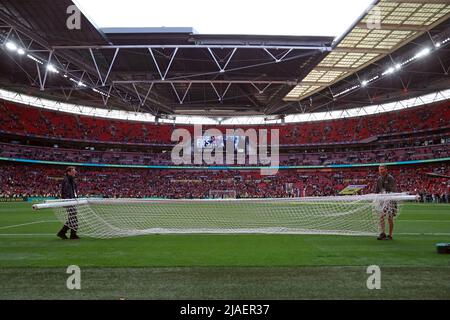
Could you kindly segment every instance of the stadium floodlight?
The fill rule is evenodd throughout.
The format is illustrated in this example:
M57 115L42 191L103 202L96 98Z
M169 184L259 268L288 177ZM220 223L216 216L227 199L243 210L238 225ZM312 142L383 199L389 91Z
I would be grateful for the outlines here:
M44 63L35 57L29 54L27 54L28 59L29 58L37 63L38 63L42 65Z
M104 96L110 97L108 94L101 91L95 88L92 88L92 92L93 91Z
M429 53L430 55L431 49L427 47L418 52L415 56L415 58L421 58L428 55Z
M392 74L396 71L395 67L391 67L389 68L381 74L384 76L385 75Z
M397 71L401 69L402 65L401 67L401 64L396 64L395 66L395 70L397 70Z
M379 79L379 77L381 76L377 75L371 78L366 80L362 80L361 83L361 87L366 87L369 83L378 79Z
M356 85L355 85L334 95L334 98L336 98L356 89L360 87L360 85L358 84Z
M24 55L25 54L25 50L21 48L20 47L17 51L18 54L20 55Z
M47 70L53 73L59 73L59 72L55 67L54 65L50 64L47 65Z
M86 87L88 86L81 81L78 81L77 85L78 83L78 86L82 87Z
M435 45L436 48L440 48L441 47L441 43L440 42L436 42Z
M16 52L14 51L17 51L18 47L17 46L14 42L10 41L7 41L5 45L8 50Z
M181 233L230 233L315 234L357 235L374 235L378 233L379 215L395 209L400 214L402 201L415 201L417 196L404 193L393 193L389 194L377 194L342 196L263 199L121 199L86 198L47 201L42 204L34 204L32 209L53 209L58 220L65 224L73 211L77 212L79 234L97 238L115 238L150 234Z

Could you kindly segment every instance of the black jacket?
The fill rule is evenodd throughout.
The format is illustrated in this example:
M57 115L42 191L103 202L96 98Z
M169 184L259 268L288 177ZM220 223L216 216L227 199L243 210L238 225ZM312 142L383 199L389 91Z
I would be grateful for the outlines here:
M77 186L75 182L74 178L66 174L64 177L62 184L61 194L61 198L64 199L71 199L76 198L77 190Z
M395 180L392 175L388 174L386 177L380 176L379 177L377 181L376 186L375 193L382 193L387 192L385 193L393 192L397 192L397 189Z

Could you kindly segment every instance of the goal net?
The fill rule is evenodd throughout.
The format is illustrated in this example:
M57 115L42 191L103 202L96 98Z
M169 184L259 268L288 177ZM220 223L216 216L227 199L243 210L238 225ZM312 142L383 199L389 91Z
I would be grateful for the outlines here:
M61 200L49 200L44 203L33 205L33 209L53 209L59 221L76 230L82 235L98 238L108 238L167 233L259 233L312 234L363 235L372 235L378 232L380 217L393 211L398 215L401 210L401 202L415 199L414 195L398 194L379 194L344 196L270 199L209 199L205 200L195 199L184 200L138 199L100 199L92 198Z

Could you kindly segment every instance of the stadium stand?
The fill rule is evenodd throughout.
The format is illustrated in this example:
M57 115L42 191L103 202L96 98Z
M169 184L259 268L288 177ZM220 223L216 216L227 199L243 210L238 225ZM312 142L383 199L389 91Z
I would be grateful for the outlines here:
M445 148L446 144L439 143L435 145L403 147L395 148L376 148L373 150L367 150L359 151L355 150L343 151L328 151L320 152L308 150L302 153L298 152L294 153L280 153L280 165L287 166L314 165L347 164L359 164L379 162L390 162L435 159L449 157L450 153L449 148ZM107 164L136 165L173 165L170 150L164 150L158 153L138 152L98 151L35 146L25 146L21 145L0 143L0 157L63 162L68 161L80 163Z
M173 128L183 128L193 132L193 127L186 125L155 124L103 119L45 110L6 102L1 102L0 107L1 116L0 123L1 132L28 136L30 135L51 138L56 138L97 142L164 144L173 144L170 139ZM379 135L394 134L446 128L450 128L450 102L446 102L368 116L335 120L271 126L267 126L263 128L280 130L280 144L285 145L314 144L320 143L355 142ZM222 126L223 130L234 127ZM208 130L208 125L203 127Z
M209 190L235 190L238 197L264 197L311 196L334 195L350 184L368 185L361 192L366 193L372 193L377 176L376 166L375 168L357 168L333 170L328 169L316 171L304 170L280 170L276 176L261 176L258 170L219 170L215 171L207 170L160 170L97 168L79 168L79 196L128 197L195 198L209 198ZM1 163L0 168L0 197L59 196L60 180L64 171L64 166L29 165L10 163ZM397 179L399 191L422 195L422 200L448 202L450 191L447 186L445 178L430 178L425 173L432 172L450 175L449 165L442 164L407 166L396 166L389 169ZM293 192L287 191L286 186L293 183Z
M175 127L193 131L193 127L164 124L155 124L103 119L45 110L2 101L0 108L2 115L0 119L0 157L63 162L69 161L79 163L135 165L173 165L170 158L171 145L170 136ZM362 164L435 159L449 157L450 103L444 102L426 106L375 115L337 120L268 126L263 127L280 129L281 144L280 166L297 166L343 164ZM276 197L334 195L351 183L368 185L362 192L367 193L372 192L376 171L370 167L321 171L295 170L281 170L276 176L264 177L256 170L237 171L177 170L86 168L80 169L80 196L128 197L208 198L210 190L236 190L236 197ZM0 197L59 196L59 181L64 167L58 166L27 165L6 161L1 164L1 182ZM433 201L448 202L449 190L444 179L431 179L424 174L432 171L449 175L448 165L443 162L435 164L396 166L392 168L401 190L421 195L423 201ZM286 184L293 184L293 188L288 191ZM79 142L92 143L90 148ZM128 151L130 144L136 146ZM371 137L370 143L363 141Z

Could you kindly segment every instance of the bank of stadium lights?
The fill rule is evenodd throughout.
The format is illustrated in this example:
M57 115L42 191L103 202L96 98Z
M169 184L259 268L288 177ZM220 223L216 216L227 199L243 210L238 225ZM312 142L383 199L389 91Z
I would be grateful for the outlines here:
M439 48L443 45L450 41L450 37L447 38L439 42L436 42L435 44L435 48Z
M358 85L355 85L345 90L334 95L335 98L347 93L360 87L362 86L360 84L356 84Z
M391 67L389 68L381 74L383 75L381 76L390 75L388 74L393 74L396 70L396 68L395 67Z
M387 74L391 74L394 73L395 70L394 67L392 67L388 68L384 73L382 73L383 76Z
M8 41L4 44L6 48L6 49L12 52L14 52L21 56L24 56L26 53L25 49L22 48L12 41ZM35 57L30 54L27 54L27 57L32 60L39 64L43 65L44 64L42 61ZM50 70L50 71L54 72L51 70Z
M424 57L430 54L431 53L431 49L427 47L423 49L417 53L414 57L416 59Z
M424 57L430 54L433 51L428 47L426 47L417 53L417 54L401 63L402 66L411 62L417 59L423 58ZM442 41L438 47L442 46L443 42Z
M63 78L68 78L72 82L76 84L79 87L86 88L88 87L85 83L80 80L77 80L73 78L69 78L69 77L67 74L63 74ZM52 73L58 74L60 73L58 69L52 64L48 63L46 67L48 71ZM92 88L93 91L101 95L105 96L109 98L111 96L110 95L95 88ZM39 63L39 64L43 64L43 62L36 58L30 55L27 55L29 58Z
M20 55L24 55L25 54L25 50L22 48L18 46L14 42L10 41L9 41L5 43L5 47L10 51L15 52Z
M78 87L87 88L88 86L84 83L82 81L71 78L66 74L62 74L64 78L69 78L69 80L76 84ZM48 64L47 64L46 68L49 72L57 74L60 74L59 70L52 64L50 63ZM109 99L110 95L99 90L95 88L91 89L97 93L107 97L108 97ZM43 64L43 62L36 58L30 55L27 55L29 58L39 63L39 64Z
M26 53L25 49L21 48L22 47L17 46L17 44L11 41L7 41L5 44L5 47L10 51L15 52L19 55L22 56L26 54ZM42 65L43 63L42 61L35 57L30 54L27 54L27 57L32 60Z
M77 86L82 87L87 87L87 85L82 82L82 81L74 79L75 78L69 78L69 80L77 85Z
M362 81L361 84L362 87L366 87L367 85L373 81L377 80L377 78L378 80L380 76L378 75L375 76L369 79L365 80Z
M428 47L425 47L414 55L414 56L400 63L396 63L395 65L391 66L382 73L381 72L381 76L384 76L392 74L402 69L403 66L417 59L419 59L429 55L432 51L432 49ZM342 95L360 87L365 87L371 82L381 77L378 75L368 80L363 80L358 84L351 87L339 93L334 95L334 98L338 97ZM440 42L435 43L435 51L443 45L450 41L450 37Z
M5 46L9 51L13 51L13 52L17 51L18 47L17 46L14 42L9 41L7 42L6 42Z
M88 86L80 80L77 80L68 76L67 74L63 74L64 79L65 78L69 78L69 80L77 85L78 87L87 88ZM60 74L59 70L52 64L50 63L48 64L47 64L46 68L49 72L57 74ZM92 88L93 91L101 95L105 96L109 98L111 96L110 95L95 88ZM34 61L40 64L43 64L43 62L33 56L32 56L28 54L27 56ZM17 53L21 54L20 52ZM25 53L24 51L23 54Z
M12 52L16 52L18 55L22 56L26 54L26 51L22 48L12 41L8 41L3 45L7 48L6 49ZM49 63L46 66L46 68L49 72L57 74L61 73L58 70L53 64ZM81 81L73 78L68 79L76 84L77 86L85 88L87 87L87 85ZM30 59L41 65L45 64L41 60L30 54L25 55ZM97 93L107 97L110 97L110 95L97 89L93 88L92 90ZM64 79L65 78L69 78L68 74L63 74Z
M95 88L92 88L93 91L99 94L109 98L110 96L110 95Z
M22 47L17 46L17 44L11 41L7 41L5 44L6 49L12 52L16 52L18 55L22 56L26 54L26 53L25 49L21 48ZM35 57L30 54L27 54L27 57L32 60L42 65L44 63Z
M50 64L47 65L47 70L50 72L59 74L59 72L55 67L54 65Z
M382 73L382 76L389 75L387 74L392 74L400 70L404 64L407 64L404 62L402 63L398 63L393 66L388 68L387 70Z
M38 59L35 57L29 54L27 54L27 57L32 60L38 63L39 64L43 65L43 62Z

